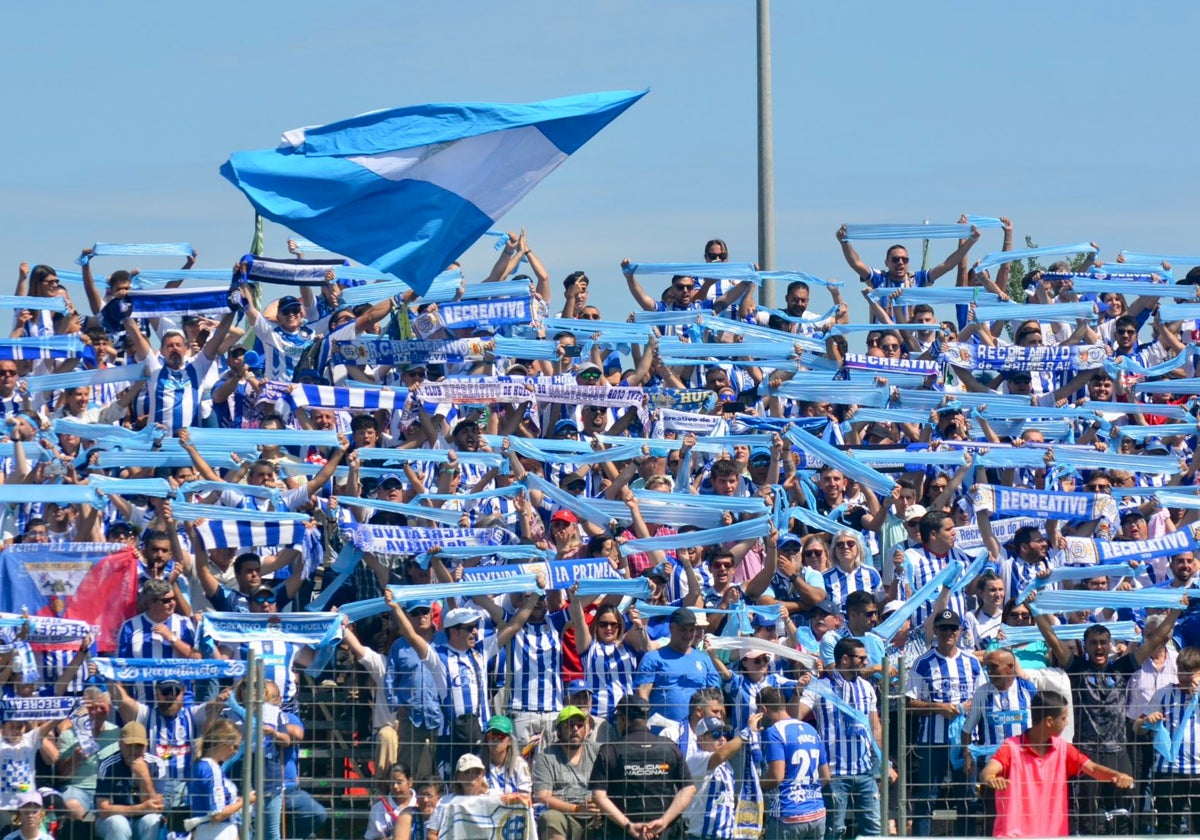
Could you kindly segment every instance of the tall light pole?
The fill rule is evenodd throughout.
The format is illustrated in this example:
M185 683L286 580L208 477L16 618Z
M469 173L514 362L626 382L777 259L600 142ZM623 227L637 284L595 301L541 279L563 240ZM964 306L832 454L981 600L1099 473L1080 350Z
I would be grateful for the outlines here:
M757 30L758 182L758 264L761 270L767 271L775 269L774 236L773 159L771 78L770 21L770 0L757 0ZM771 307L776 306L774 280L763 280L759 292L759 304Z

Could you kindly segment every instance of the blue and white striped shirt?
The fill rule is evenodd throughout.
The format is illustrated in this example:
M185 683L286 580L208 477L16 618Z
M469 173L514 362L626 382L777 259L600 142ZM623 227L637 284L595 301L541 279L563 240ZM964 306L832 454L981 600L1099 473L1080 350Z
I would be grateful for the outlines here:
M964 552L953 548L946 556L940 556L922 547L905 549L904 555L906 563L911 569L913 591L917 591L953 560L958 560L965 568L971 566L971 560ZM928 602L917 609L912 619L912 627L921 628L932 611L932 602ZM964 615L966 611L965 597L960 591L950 595L948 607L960 616Z
M160 759L167 769L167 777L174 780L186 780L190 777L192 743L200 735L204 720L206 706L200 705L182 708L176 716L170 717L160 713L156 705L139 703L136 720L146 728L150 743L149 751Z
M156 623L143 613L125 621L118 632L117 643L117 656L127 658L162 659L179 658L170 643L153 632ZM194 629L191 621L178 614L171 614L164 623L172 634L193 648L196 642ZM153 683L137 683L129 694L141 702L154 702Z
M512 640L513 659L512 664L511 707L514 712L555 712L562 708L563 687L562 680L562 632L569 620L566 609L546 614L544 621L536 624L529 620L517 631Z
M831 776L865 775L871 773L875 763L875 739L871 728L853 720L844 712L838 710L830 700L809 690L802 695L801 704L814 710L817 728L827 753ZM834 672L820 680L820 684L865 715L869 716L877 711L876 695L870 681L858 676L853 681L847 680L840 674Z
M177 370L167 367L161 355L152 356L146 360L146 371L150 381L146 390L149 398L148 412L152 423L164 425L166 436L170 436L178 429L199 424L199 411L202 387L213 369L213 361L202 352Z
M916 660L908 672L906 694L910 698L928 702L963 704L972 698L981 680L985 679L982 665L974 656L959 649L953 658L945 657L935 649L931 649ZM921 744L949 745L948 727L951 720L940 714L923 714L920 718L917 742Z
M727 840L733 837L736 807L736 781L728 760L710 771L708 766L712 753L696 750L686 761L689 773L698 790L685 814L689 836Z
M490 715L487 669L487 660L497 655L495 635L485 638L485 653L480 653L478 649L459 650L447 644L437 644L431 647L428 655L424 660L438 684L443 706L443 735L451 735L456 717L474 714L479 720L482 729Z
M1193 703L1193 695L1176 686L1169 686L1157 691L1150 705L1150 711L1160 711L1164 716L1164 724L1173 741L1178 737L1179 730L1183 727L1178 754L1169 762L1159 754L1155 752L1155 774L1200 775L1200 711ZM1182 724L1185 715L1189 719Z
M823 573L824 587L828 597L840 606L844 605L846 597L851 593L857 591L865 591L873 593L879 590L882 585L881 577L876 570L868 566L860 566L852 571L846 572L835 564L832 568Z
M592 714L606 719L622 697L634 692L634 679L640 659L640 653L624 642L606 644L593 639L592 644L583 655L584 677L592 694Z
M994 750L1007 738L1019 735L1032 725L1030 706L1036 688L1030 681L1017 678L1005 692L998 689L989 680L985 680L976 690L972 700L972 706L965 719L963 732L972 733L979 745Z

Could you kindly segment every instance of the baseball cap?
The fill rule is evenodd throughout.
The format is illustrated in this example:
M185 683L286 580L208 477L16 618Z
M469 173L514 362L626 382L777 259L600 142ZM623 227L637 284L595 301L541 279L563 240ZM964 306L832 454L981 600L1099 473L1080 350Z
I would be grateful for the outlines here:
M578 433L578 426L573 420L567 419L563 419L556 422L553 428L553 434L557 435L567 431Z
M565 694L570 695L590 691L588 684L585 679L576 679L567 683L565 687Z
M561 710L556 719L556 726L575 718L588 719L588 714L578 707L573 705L568 705Z
M697 737L707 734L718 733L728 733L730 729L729 725L722 719L714 716L702 719L697 725L695 730Z
M550 518L550 522L563 521L573 524L578 524L579 520L577 516L573 511L564 508L555 511Z
M577 377L589 372L594 372L603 375L603 371L600 366L592 362L587 362L578 368L575 373Z
M1131 508L1121 514L1120 520L1122 524L1137 519L1145 520L1146 518L1140 509L1136 508Z
M927 509L921 505L917 504L907 506L904 516L904 521L907 522L925 516L927 512Z
M669 623L681 626L695 626L697 623L696 615L691 609L684 607L679 607L670 614Z
M837 603L833 599L828 598L815 605L813 609L818 610L830 615L835 615L839 613L840 609Z
M18 794L16 801L16 807L19 808L32 805L38 808L44 807L43 797L38 791L26 791Z
M560 486L564 489L569 489L570 486L574 484L586 484L586 477L578 472L571 472L564 475L560 481Z
M443 630L447 630L453 627L478 624L480 620L479 614L473 610L460 607L449 610L444 616L442 622L442 626Z
M148 746L148 734L144 725L136 721L130 721L121 728L120 742L124 744L133 745Z
M405 604L404 608L405 612L413 612L421 609L432 610L433 600L418 600Z
M251 598L261 593L266 593L273 596L276 593L273 587L264 583L262 584L250 593Z
M478 429L478 422L474 420L465 419L456 423L453 428L452 435L453 437L465 429L472 428Z
M956 627L961 627L961 619L958 614L951 610L947 609L940 612L935 616L934 623L935 628L944 625L952 625Z
M618 702L614 710L614 714L619 716L622 715L628 719L645 718L649 717L650 711L648 703L639 696L635 694L629 694L622 697Z
M782 548L786 545L799 547L803 543L799 536L789 532L779 536L777 543L778 548Z
M155 690L161 690L173 687L182 690L184 687L181 681L177 679L163 679L154 683Z
M485 731L489 732L494 731L502 733L511 736L514 731L513 721L507 715L492 715L488 720Z
M752 464L756 462L769 462L771 457L771 450L765 447L754 447L751 451L749 461Z
M1146 439L1144 450L1145 453L1156 452L1166 453L1170 450L1160 437L1152 436Z
M382 487L390 482L397 484L402 486L404 482L399 474L395 473L388 473L381 476L378 486Z
M897 610L904 605L904 601L898 599L896 600L888 601L883 607L881 611L881 616L886 617Z
M255 351L251 350L244 353L243 360L246 367L252 370L261 370L264 366L264 360L262 355Z
M777 625L776 619L771 616L760 613L753 613L751 619L752 626L757 628L761 627L764 628L768 627L774 629Z
M476 755L472 753L465 753L458 759L455 769L455 773L463 773L475 770L484 770L485 768L481 759Z
M277 311L282 313L287 310L294 309L303 309L303 304L299 299L291 295L287 295L280 298L277 307Z

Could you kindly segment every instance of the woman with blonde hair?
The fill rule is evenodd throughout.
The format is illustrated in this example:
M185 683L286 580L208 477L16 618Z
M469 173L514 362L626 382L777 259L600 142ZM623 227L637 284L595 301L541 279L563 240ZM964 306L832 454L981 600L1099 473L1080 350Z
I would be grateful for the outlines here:
M221 766L236 754L242 740L238 727L230 720L217 718L207 729L198 743L197 758L193 764L193 777L189 784L189 804L192 816L184 826L194 826L192 840L237 840L239 817L243 802L235 782L225 777ZM255 797L253 790L247 794L252 805Z
M823 573L825 589L828 597L840 606L844 604L846 598L851 592L864 590L876 595L882 586L881 578L878 572L865 562L867 555L863 540L860 534L850 529L844 529L836 533L832 542L834 564Z

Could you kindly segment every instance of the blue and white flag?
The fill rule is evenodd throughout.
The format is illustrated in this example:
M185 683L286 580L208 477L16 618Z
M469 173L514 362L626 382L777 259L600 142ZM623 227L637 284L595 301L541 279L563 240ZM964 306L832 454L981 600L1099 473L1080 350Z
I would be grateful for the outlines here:
M345 409L374 411L380 409L391 410L395 408L397 396L403 396L406 392L380 388L355 388L309 384L297 384L284 393L283 400L292 407Z
M942 359L945 363L972 370L1015 371L1060 371L1094 369L1103 366L1108 357L1106 348L1102 345L1062 345L1031 347L1011 345L992 347L959 343L948 343L943 346Z
M437 274L458 257L539 182L604 127L644 95L645 91L587 94L526 105L498 104L430 104L373 112L326 125L288 131L277 149L234 153L220 172L246 195L259 213L325 248L399 277L423 294Z
M477 796L458 796L447 802L441 828L438 836L439 840L493 840L498 837L507 840L527 840L536 836L533 815L529 805L519 802L507 804L501 802L499 791Z
M228 286L218 287L178 288L132 291L127 296L132 305L132 318L155 318L165 316L200 316L228 312Z
M305 524L301 522L260 522L207 519L196 524L195 529L206 548L244 548L268 546L289 546L303 543L305 539Z
M237 660L148 659L128 658L96 658L91 660L96 666L98 675L106 680L139 683L150 683L163 680L193 680L235 678L244 677L246 670L246 662Z

